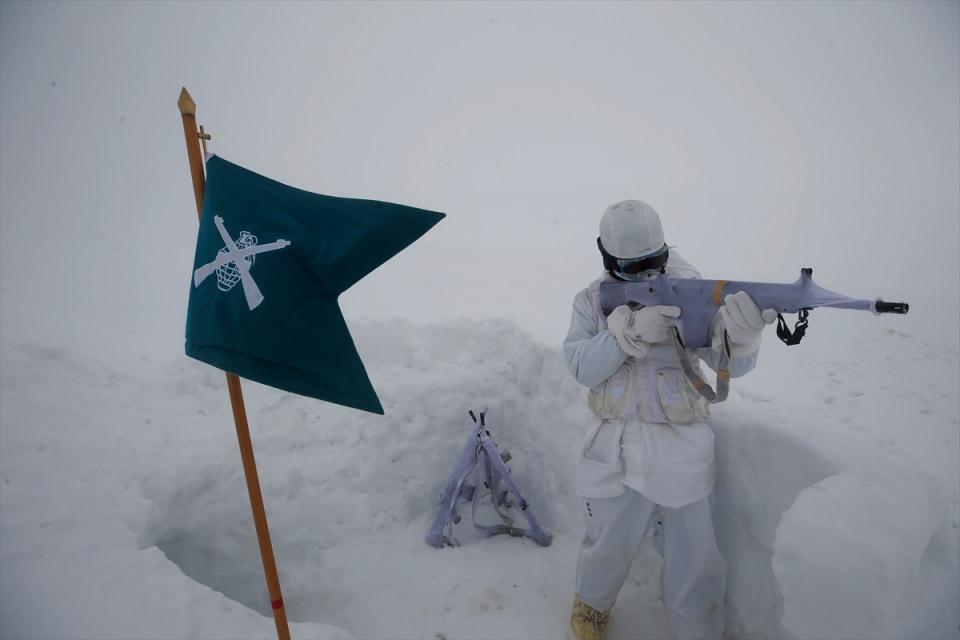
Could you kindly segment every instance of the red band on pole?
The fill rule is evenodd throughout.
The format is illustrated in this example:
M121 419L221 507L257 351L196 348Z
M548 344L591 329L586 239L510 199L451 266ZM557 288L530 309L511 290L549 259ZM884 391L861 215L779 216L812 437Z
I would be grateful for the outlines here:
M278 609L283 608L283 602L282 598L279 599L271 601L272 608L275 610Z

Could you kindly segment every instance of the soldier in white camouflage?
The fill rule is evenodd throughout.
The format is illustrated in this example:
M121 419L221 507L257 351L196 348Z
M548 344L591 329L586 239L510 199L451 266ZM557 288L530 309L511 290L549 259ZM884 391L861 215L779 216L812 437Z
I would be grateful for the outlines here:
M610 620L610 611L627 576L633 558L648 530L657 527L656 544L665 561L660 585L672 638L720 639L723 634L726 563L716 544L712 506L714 475L713 432L706 422L710 407L685 374L679 358L683 357L698 370L700 360L715 370L723 359L731 377L743 376L755 367L762 329L777 317L773 310L761 311L744 291L727 297L711 328L712 344L707 348L679 350L674 342L674 323L681 313L678 307L657 305L634 309L623 304L606 317L599 306L598 285L606 279L641 280L659 272L678 278L699 278L697 270L666 245L659 215L649 204L630 199L610 206L602 217L598 242L607 273L576 295L564 353L569 370L588 390L588 404L595 417L584 441L578 467L578 485L585 504L586 534L580 551L570 629L577 640L602 640Z

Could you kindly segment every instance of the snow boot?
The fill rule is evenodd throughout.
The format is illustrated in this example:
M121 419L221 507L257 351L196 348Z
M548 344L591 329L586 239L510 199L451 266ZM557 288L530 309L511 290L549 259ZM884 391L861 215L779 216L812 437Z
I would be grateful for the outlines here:
M610 612L597 610L582 602L579 597L575 597L570 623L573 640L603 640L610 620Z

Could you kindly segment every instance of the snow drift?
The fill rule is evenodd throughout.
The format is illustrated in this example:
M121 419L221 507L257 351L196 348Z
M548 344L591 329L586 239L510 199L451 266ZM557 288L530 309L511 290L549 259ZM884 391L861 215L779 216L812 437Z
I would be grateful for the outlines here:
M355 336L388 415L381 418L247 383L244 390L287 608L295 637L563 637L581 525L571 466L588 419L582 391L566 371L558 348L543 346L505 320L465 321L420 326L398 320L355 326ZM718 451L718 536L729 563L728 620L734 638L885 637L954 637L957 629L957 468L943 450L957 447L957 388L950 385L958 354L870 324L846 323L831 315L834 331L852 330L838 349L811 341L787 351L768 336L756 373L734 382L730 400L713 411ZM20 344L5 347L2 359L2 515L0 547L3 637L271 637L273 629L222 373L183 358L134 375L101 366L74 352ZM465 546L438 551L422 543L441 490L467 432L466 409L487 407L494 436L515 455L510 467L555 541L549 549L511 538L478 539L465 519L456 532ZM644 548L615 610L611 637L662 637L666 631L656 598L656 556ZM893 366L908 369L887 391L875 386ZM770 389L792 388L788 397L775 397Z

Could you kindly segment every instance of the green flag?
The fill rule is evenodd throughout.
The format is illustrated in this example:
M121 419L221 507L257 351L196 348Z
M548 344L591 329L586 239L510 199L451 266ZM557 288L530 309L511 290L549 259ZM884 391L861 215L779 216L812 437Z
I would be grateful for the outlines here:
M287 186L212 155L206 163L207 177L187 313L186 338L187 355L239 376L288 391L380 414L384 414L336 301L339 294L413 242L443 218L445 214L384 202L319 195Z

